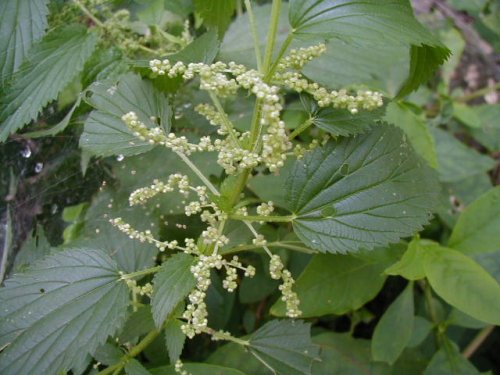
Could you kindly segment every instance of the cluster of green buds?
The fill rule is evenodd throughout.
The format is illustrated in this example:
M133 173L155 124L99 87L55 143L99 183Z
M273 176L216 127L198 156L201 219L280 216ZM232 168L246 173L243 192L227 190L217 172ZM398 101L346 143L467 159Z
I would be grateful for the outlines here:
M309 145L295 147L293 151L292 136L288 134L281 116L285 99L280 87L298 92L307 92L315 99L320 107L344 108L354 115L360 110L374 110L382 105L382 95L377 92L361 90L354 94L344 90L330 91L305 78L300 72L306 63L321 55L327 49L323 43L315 46L293 50L278 62L271 77L265 77L260 72L232 62L228 63L217 62L213 64L172 62L167 59L150 61L150 69L154 76L180 77L185 80L199 78L199 89L207 92L211 102L197 105L194 109L218 129L215 139L206 136L193 143L185 137L166 132L159 126L147 127L134 112L124 113L122 120L136 137L151 144L164 146L175 152L203 182L205 186L191 186L188 177L176 173L169 176L167 181L154 180L151 185L134 191L129 198L130 205L143 204L158 194L178 191L186 198L184 210L186 216L198 215L206 225L199 239L185 238L183 247L176 241L162 241L155 239L150 231L138 231L118 217L111 222L131 238L152 243L162 251L168 249L181 251L194 256L197 260L190 270L197 284L188 297L188 303L184 312L182 330L190 338L203 332L211 334L213 338L222 339L230 334L214 331L208 327L206 293L211 284L211 274L213 270L226 273L222 285L229 293L237 289L239 276L253 277L256 269L249 265L245 267L235 255L232 259L225 259L218 250L228 245L231 239L223 232L228 219L246 219L250 206L240 205L230 208L219 206L219 192L188 158L193 152L217 151L219 163L228 175L242 175L255 167L262 166L273 172L282 167L288 156L295 154L298 158L307 150L327 141L314 139ZM301 314L298 296L293 290L294 280L290 271L286 269L280 257L269 250L265 237L257 232L249 221L243 220L253 235L253 246L264 249L270 258L269 270L271 278L282 281L279 289L286 306L286 316L297 319ZM254 119L251 131L241 132L236 130L223 108L219 99L235 96L239 90L246 90L248 94L255 96L257 115ZM274 202L268 201L254 207L258 216L255 221L263 221L275 211ZM185 373L179 361L176 366L177 373ZM187 201L192 193L196 194L196 199Z

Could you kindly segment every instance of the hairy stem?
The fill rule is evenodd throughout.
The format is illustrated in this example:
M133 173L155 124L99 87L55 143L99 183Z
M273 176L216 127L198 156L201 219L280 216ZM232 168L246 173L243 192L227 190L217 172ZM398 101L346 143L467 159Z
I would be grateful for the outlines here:
M313 124L314 118L310 117L297 127L289 136L289 140L292 140L297 136L307 129Z
M175 153L183 160L183 161L200 179L206 186L214 195L219 196L220 194L216 188L190 160L187 156L182 153L178 152Z
M268 81L271 79L275 72L278 66L279 62L285 53L291 43L293 39L293 34L291 31L287 36L287 37L281 46L275 61L274 62L267 73L266 72L265 80Z
M263 73L267 76L271 66L273 50L274 50L275 43L278 26L282 0L273 0L272 4L271 15L270 27L269 28L263 65Z
M229 119L219 99L216 94L212 91L209 91L209 95L213 103L221 117L224 123L235 146L239 147L240 146L239 141L235 133L233 124L232 123Z
M250 27L251 29L254 46L257 68L260 73L263 73L262 60L259 42L260 41L254 15L251 4L250 0L244 0L246 9L248 14Z
M457 98L457 101L462 102L466 102L471 100L482 96L495 91L500 90L500 82L497 82L495 85L486 87L473 92L469 94L467 94Z
M156 267L149 268L142 270L126 274L125 274L121 276L121 280L126 280L141 276L142 276L158 272L161 268L161 266L154 266Z
M87 8L78 0L73 0L73 1L87 17L91 19L96 25L102 28L105 28L105 26L103 22L102 22L98 19L90 12L88 8Z
M129 352L121 358L120 362L107 368L100 372L96 375L108 375L120 370L124 367L129 360L135 357L140 354L143 350L153 342L162 330L154 329L148 333L139 343L129 350Z
M464 350L462 354L465 358L470 358L482 344L486 339L493 331L495 327L495 326L491 325L491 326L484 327L474 338L467 346Z
M294 215L280 216L274 216L252 215L244 215L232 214L228 216L230 219L237 220L252 222L256 222L260 221L267 222L290 222L296 218L296 216Z

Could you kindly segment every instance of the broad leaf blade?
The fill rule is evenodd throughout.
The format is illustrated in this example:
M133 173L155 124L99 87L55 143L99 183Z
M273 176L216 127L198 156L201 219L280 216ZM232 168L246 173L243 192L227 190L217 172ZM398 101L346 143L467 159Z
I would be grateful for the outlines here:
M0 2L0 14L2 18L0 25L0 85L4 84L19 67L25 58L33 43L42 37L47 26L47 18L48 10L47 6L48 0L10 0Z
M286 196L296 217L293 221L294 231L305 244L322 252L343 253L378 247L383 247L417 231L428 221L430 212L436 201L439 188L433 172L416 155L409 145L404 141L402 132L396 128L380 125L369 133L354 138L332 141L308 154L301 160L297 161L286 183Z
M0 355L0 373L7 375L29 374L33 373L56 374L69 369L84 360L88 353L92 354L124 321L129 300L127 287L124 282L119 282L120 276L115 264L106 254L100 251L87 249L74 249L55 254L39 263L25 273L17 275L6 282L6 286L0 290L0 346L10 343Z
M465 253L469 254L491 252L500 250L500 187L495 187L480 197L468 206L461 214L454 228L449 241L449 246L460 250Z
M48 34L38 45L33 48L15 76L12 85L10 85L2 96L0 102L0 122L3 126L0 130L0 141L4 141L9 135L22 127L37 117L41 109L50 101L56 98L58 93L82 70L85 62L91 55L97 43L97 34L87 32L86 28L78 26L70 26Z
M446 60L450 51L445 47L414 18L411 6L407 0L380 0L376 2L369 2L361 0L328 0L324 1L308 0L292 0L290 3L289 20L296 36L300 38L309 38L317 35L321 35L327 38L337 38L351 42L361 41L383 45L403 45L411 47L411 59L409 76L398 95L401 97L414 90L422 83L428 80L435 69Z
M174 318L169 320L165 326L165 335L166 345L168 350L169 358L171 363L175 363L181 356L185 341L186 337L181 328L183 322L179 320Z
M402 129L408 137L410 142L418 154L423 158L434 168L438 167L435 142L429 130L427 123L424 118L418 116L412 112L410 108L402 103L392 102L387 107L387 112L385 118L386 121Z
M153 317L157 327L160 327L179 302L183 300L195 286L195 281L194 277L190 271L194 258L188 254L180 253L173 256L163 264L162 268L155 276L153 280L154 289L152 297L152 309Z
M357 114L352 114L347 109L331 108L319 108L315 102L308 97L304 96L301 99L307 112L309 112L312 119L312 123L318 127L336 136L348 136L363 133L369 130L372 126L376 126L377 122L381 120L385 112L385 107L381 107L371 111L363 111Z
M310 324L303 323L302 321L274 320L269 322L253 333L250 339L248 348L254 355L268 367L272 368L277 374L286 375L311 374L311 368L313 361L317 359L319 355L319 347L313 344L310 337Z
M441 298L451 305L459 309L474 318L495 325L500 325L500 286L497 281L472 259L457 251L434 244L425 247L426 255L424 259L424 267L426 275L432 287Z
M84 130L80 139L80 146L91 154L100 156L119 155L133 155L150 150L152 146L148 143L134 136L121 119L123 115L131 111L135 112L141 121L150 128L159 125L166 131L170 130L171 112L170 107L166 97L153 87L152 83L141 79L138 75L130 73L122 77L117 85L110 83L94 83L89 90L91 94L87 101L97 109L91 113L84 126ZM152 115L158 120L151 120Z
M414 309L413 284L411 281L405 289L388 308L382 316L374 331L371 345L373 360L380 361L386 362L392 365L402 353L409 342L412 334L414 318Z
M244 375L246 374L237 369L202 363L185 363L182 370L186 370L188 374L195 375ZM177 375L178 373L175 369L174 365L170 365L151 369L149 370L152 375Z
M220 37L223 36L228 26L235 11L236 3L235 1L219 0L213 0L209 1L203 0L194 0L195 10L199 12L205 24L216 28Z
M383 249L376 253L384 256L364 256L356 257L348 255L329 254L321 255L315 255L298 278L294 288L301 303L300 308L303 313L302 317L315 317L330 314L342 315L348 312L356 310L375 297L383 287L386 277L383 273L384 268L390 263L390 257L385 256ZM285 316L285 304L279 300L272 308L271 312L276 315Z
M480 373L459 351L455 344L446 339L446 340L442 348L436 352L423 373L423 375L479 375Z

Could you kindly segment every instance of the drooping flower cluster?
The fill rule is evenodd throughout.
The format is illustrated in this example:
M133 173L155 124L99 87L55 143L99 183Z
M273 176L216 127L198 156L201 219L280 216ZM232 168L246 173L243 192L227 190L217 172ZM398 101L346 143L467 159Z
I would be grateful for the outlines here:
M295 318L299 317L302 313L299 308L300 302L296 293L292 289L295 282L289 270L285 269L281 259L278 255L274 254L271 258L270 265L269 269L271 278L278 280L282 279L283 283L279 287L282 294L281 299L285 302L286 306L286 312L287 316L291 318Z
M255 274L255 269L252 265L244 267L236 255L229 261L226 260L219 254L206 255L200 254L197 263L191 267L191 271L196 280L196 287L188 296L189 303L186 308L183 317L187 321L181 328L186 335L190 338L205 331L208 323L207 316L208 314L205 301L206 293L211 283L210 276L210 271L213 269L220 270L224 268L226 273L226 277L223 281L223 287L231 293L237 288L237 269L244 270L244 277L253 277Z

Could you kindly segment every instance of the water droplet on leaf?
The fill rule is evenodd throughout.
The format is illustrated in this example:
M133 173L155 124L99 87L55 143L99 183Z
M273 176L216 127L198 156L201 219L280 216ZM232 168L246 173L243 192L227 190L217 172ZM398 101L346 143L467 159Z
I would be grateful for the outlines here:
M43 169L44 164L42 162L38 162L38 164L37 162L34 169L35 171L35 173L40 173Z
M124 156L123 154L119 154L116 158L117 161L120 162L124 160Z
M322 217L326 218L334 216L336 213L336 208L333 206L327 206L322 209L321 212Z
M29 146L26 146L20 153L22 157L27 158L29 158L32 154L32 152Z

